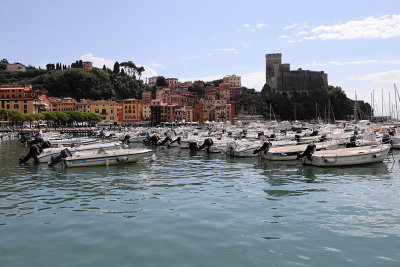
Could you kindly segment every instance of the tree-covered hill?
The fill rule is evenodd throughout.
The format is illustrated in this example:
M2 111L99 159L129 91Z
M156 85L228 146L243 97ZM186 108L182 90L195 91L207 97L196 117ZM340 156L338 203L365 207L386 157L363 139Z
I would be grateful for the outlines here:
M140 68L132 67L128 64L121 63L121 65L127 65L126 67L116 68L112 71L104 67L102 69L94 68L90 70L84 70L79 67L79 62L71 64L73 68L60 64L48 64L46 70L39 69L32 67L27 67L27 71L11 73L0 67L0 84L21 85L32 85L34 89L38 89L47 92L48 96L61 97L71 97L77 99L112 99L117 100L129 98L141 98L141 94L143 89L143 81L136 78L135 73L140 75L144 69ZM129 71L124 71L125 68Z

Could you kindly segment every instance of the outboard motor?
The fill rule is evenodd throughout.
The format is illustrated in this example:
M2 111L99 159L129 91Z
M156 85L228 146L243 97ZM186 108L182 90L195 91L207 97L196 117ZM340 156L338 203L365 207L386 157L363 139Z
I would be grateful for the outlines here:
M159 145L165 145L167 142L172 140L170 136L166 136L165 139L158 143L156 144Z
M27 141L28 145L34 145L39 144L43 142L44 142L43 138L41 138L41 136L37 134L37 135L34 136L34 140Z
M201 149L206 148L206 149L209 154L210 150L209 150L210 148L213 144L213 142L211 138L206 138L202 145L200 146L199 146L198 150L203 150Z
M313 143L312 143L308 145L306 149L303 153L298 155L297 158L298 159L300 159L304 157L307 157L308 160L311 160L311 155L315 152L316 148L316 145Z
M157 145L159 138L157 135L154 135L147 137L144 141L145 144L149 145L154 144L152 145Z
M327 137L325 133L324 135L322 135L319 141L321 142L325 142Z
M130 138L131 138L129 134L126 134L123 139L122 142L122 143L129 144L130 142Z
M50 148L51 147L51 143L49 141L45 141L41 144L41 148L43 149Z
M192 151L198 151L204 149L202 148L206 148L207 152L210 152L209 148L213 145L213 142L211 138L206 138L202 145L198 146L197 142L190 142L189 145L189 149Z
M318 130L314 130L311 134L311 136L317 136L318 134Z
M297 135L295 135L295 140L298 142L300 142L300 137L301 139L300 135L295 134Z
M274 141L274 140L276 137L277 136L273 133L272 133L269 138L270 141Z
M50 167L52 167L58 163L62 161L62 159L66 158L70 156L72 156L72 155L68 148L64 148L66 149L63 149L57 157L52 157L51 160L48 165Z
M197 142L194 141L189 143L189 147L190 151L197 151L198 150L198 146Z
M390 136L394 136L396 133L396 131L394 130L390 130L389 133Z
M170 142L170 145L176 142L180 145L178 146L181 146L181 137L177 137L176 139Z
M259 148L254 150L253 153L254 154L256 154L262 151L264 151L264 154L266 154L266 151L267 153L272 145L270 142L264 142L262 146Z
M40 145L32 145L29 150L28 154L24 157L19 158L20 163L23 163L27 161L31 158L34 158L36 163L37 159L37 157L43 150Z
M385 144L391 144L392 142L391 136L388 134L383 134L382 139L382 143Z
M356 136L354 135L350 137L350 141L347 143L346 144L346 148L357 147L356 140Z

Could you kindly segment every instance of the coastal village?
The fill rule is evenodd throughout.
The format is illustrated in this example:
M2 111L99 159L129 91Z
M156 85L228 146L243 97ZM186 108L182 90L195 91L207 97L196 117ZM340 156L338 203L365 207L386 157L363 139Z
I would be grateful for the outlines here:
M52 111L76 111L93 113L102 116L102 122L112 125L137 125L141 124L154 125L167 122L194 122L203 123L207 121L223 122L231 121L235 114L235 102L231 99L241 95L241 76L232 75L224 77L219 86L205 85L205 81L181 82L176 78L169 78L165 79L168 86L157 86L157 80L159 76L150 77L145 85L149 90L142 91L142 99L129 98L120 101L106 100L74 99L70 97L59 98L47 96L45 92L38 90L33 90L31 85L0 85L0 107L7 110L17 111L24 114L29 113L33 114ZM25 65L15 63L7 65L7 71L14 72L25 72ZM189 92L188 88L194 86L205 89L205 96L200 99L196 92ZM83 62L83 70L89 70L93 69L92 62ZM156 87L156 92L153 96L150 88Z

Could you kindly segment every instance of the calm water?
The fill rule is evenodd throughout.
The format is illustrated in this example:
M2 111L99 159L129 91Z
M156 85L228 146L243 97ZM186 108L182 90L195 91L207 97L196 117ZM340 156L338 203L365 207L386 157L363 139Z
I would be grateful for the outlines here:
M16 140L0 142L0 266L400 266L400 169L397 152L383 163L347 168L325 168L307 167L294 163L273 163L265 160L228 158L221 155L208 155L202 152L193 154L187 150L160 148L156 149L157 161L151 164L147 159L136 164L70 169L55 168L29 163L19 166L17 158L26 153L26 148Z

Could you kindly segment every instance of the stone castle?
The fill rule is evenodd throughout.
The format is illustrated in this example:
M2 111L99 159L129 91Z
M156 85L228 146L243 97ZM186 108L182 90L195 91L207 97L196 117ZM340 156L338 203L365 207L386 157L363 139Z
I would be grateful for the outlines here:
M327 74L322 71L312 71L299 69L295 71L290 71L290 64L282 64L282 53L277 53L275 54L266 54L266 85L262 92L267 94L278 93L288 96L294 96L295 93L304 94L308 94L312 90L328 86Z

